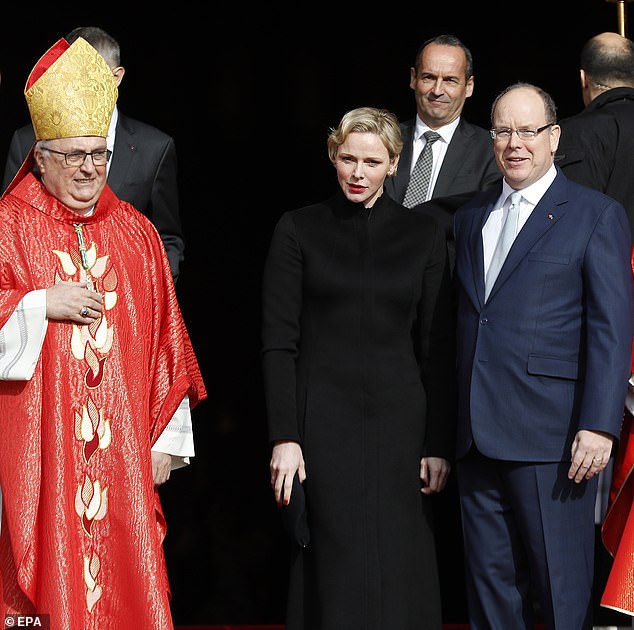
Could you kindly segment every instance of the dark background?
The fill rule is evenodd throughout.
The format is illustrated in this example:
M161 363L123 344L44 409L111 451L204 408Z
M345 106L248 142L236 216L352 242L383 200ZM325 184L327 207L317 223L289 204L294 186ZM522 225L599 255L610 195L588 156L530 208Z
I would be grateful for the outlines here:
M168 14L152 8L151 13L116 2L88 11L45 11L29 5L24 22L3 24L0 61L0 169L14 129L29 121L23 90L29 71L49 46L76 26L99 25L119 40L126 72L119 94L119 107L128 115L155 125L174 136L178 152L181 211L186 240L186 257L176 289L206 381L209 398L193 411L197 455L189 468L176 471L161 492L169 527L165 545L173 593L174 620L177 625L283 623L288 551L269 483L267 437L259 358L260 277L273 226L283 211L318 201L335 190L336 178L326 154L326 135L348 109L369 105L389 108L403 121L416 113L408 74L419 44L432 35L452 32L469 46L474 56L475 90L462 112L469 121L489 128L489 107L496 93L515 80L532 81L552 93L562 118L582 109L578 72L580 46L590 37L602 31L618 31L617 6L604 0L540 0L533 2L455 2L381 3L377 10L366 3L312 3L293 9L224 7L222 17L204 17L174 2ZM462 585L461 540L454 535L456 514L450 490L441 556L445 622L466 622Z

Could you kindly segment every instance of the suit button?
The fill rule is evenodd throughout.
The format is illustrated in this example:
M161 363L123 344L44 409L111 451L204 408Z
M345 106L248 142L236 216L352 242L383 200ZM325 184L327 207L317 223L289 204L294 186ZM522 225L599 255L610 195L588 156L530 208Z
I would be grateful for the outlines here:
M480 320L480 325L486 325L488 322L488 318L486 317L482 317Z

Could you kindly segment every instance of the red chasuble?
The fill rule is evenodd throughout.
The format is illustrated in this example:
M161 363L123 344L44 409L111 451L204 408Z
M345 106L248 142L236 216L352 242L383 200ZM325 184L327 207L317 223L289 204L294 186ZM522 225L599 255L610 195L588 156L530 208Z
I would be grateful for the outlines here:
M612 486L613 500L606 515L602 529L603 542L614 559L601 601L602 606L609 607L634 616L634 436L634 422L632 416L627 414L621 436L621 442L615 464L615 474Z
M602 537L605 546L614 559L601 601L602 606L609 607L634 616L634 418L626 411L618 448L611 485L608 510L602 526ZM632 372L634 375L634 348L633 346L632 363ZM632 270L634 275L634 249L633 247Z
M4 496L0 541L0 619L13 612L50 614L51 630L164 630L173 628L169 606L169 587L162 544L166 529L158 494L153 485L150 449L187 394L192 408L207 395L177 301L168 261L157 232L148 219L105 187L92 217L79 217L48 194L37 179L29 174L0 200L0 327L4 325L25 293L63 281L90 281L104 297L104 313L98 322L82 326L68 322L50 321L38 363L31 381L0 381L0 485Z

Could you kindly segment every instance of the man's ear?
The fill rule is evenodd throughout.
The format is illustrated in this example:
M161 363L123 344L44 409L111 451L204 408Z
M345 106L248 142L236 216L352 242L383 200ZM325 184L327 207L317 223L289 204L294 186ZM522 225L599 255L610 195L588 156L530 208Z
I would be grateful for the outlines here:
M114 76L117 87L119 86L122 80L125 73L125 68L122 66L118 66L114 68L112 68L112 72Z
M586 74L584 70L580 68L579 73L580 71L580 76L581 88L585 90L588 86L588 79Z

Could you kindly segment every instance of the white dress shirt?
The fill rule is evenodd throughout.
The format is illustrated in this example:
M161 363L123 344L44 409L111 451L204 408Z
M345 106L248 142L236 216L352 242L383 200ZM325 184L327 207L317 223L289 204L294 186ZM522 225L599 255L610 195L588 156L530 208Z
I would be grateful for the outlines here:
M116 105L115 105L108 130L106 139L107 145L107 149L114 152L115 137L116 127L118 119L118 109ZM107 165L107 169L106 173L109 174L110 167L112 160L112 156Z
M484 264L484 272L485 278L503 225L504 215L508 210L504 208L504 204L509 195L516 191L503 179L502 192L482 229ZM529 186L518 191L522 196L518 218L518 233L519 233L537 204L556 177L556 167L552 164L550 169L538 180Z
M433 130L420 120L417 114L414 134L414 138L412 148L412 160L410 168L410 176L415 166L419 156L423 149L426 143L424 133L428 131L434 131L440 135L440 138L432 144L432 170L429 185L427 190L426 201L431 198L436 182L440 168L445 157L448 146L459 123L459 117L451 123L440 128Z

